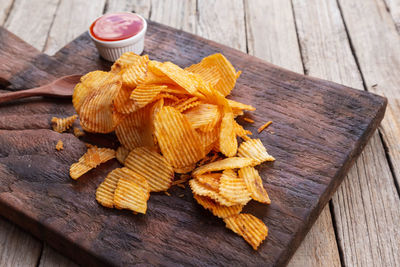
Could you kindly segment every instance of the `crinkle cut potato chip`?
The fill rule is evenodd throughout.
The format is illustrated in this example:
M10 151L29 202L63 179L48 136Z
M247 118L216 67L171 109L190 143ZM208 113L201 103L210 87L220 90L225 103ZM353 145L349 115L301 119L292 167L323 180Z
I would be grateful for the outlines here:
M145 56L141 56L126 68L122 75L122 80L123 84L133 88L144 81L146 75L148 62L149 62L149 58L148 55L143 55Z
M248 158L236 157L230 157L232 158L227 158L207 164L200 167L194 170L192 174L194 176L200 175L208 172L219 171L229 169L244 168L242 167L250 166L254 163L253 159Z
M184 113L186 117L189 121L194 129L195 129L199 128L203 126L206 131L211 130L215 127L218 122L219 116L219 109L217 105L209 104L200 104L195 107L191 108L185 112Z
M212 66L207 68L202 67L200 63L192 65L189 67L185 68L185 70L198 74L204 81L209 83L213 86L215 86L221 78L221 75L217 67L216 66Z
M116 111L123 114L128 114L134 112L139 109L137 105L136 106L134 100L130 98L130 97L132 93L133 89L125 85L122 85L113 100L113 104Z
M154 85L148 84L146 85L139 85L133 90L131 95L130 97L138 108L141 108L145 106L151 102L155 100L155 99L160 93L163 89L167 88L167 86L163 85Z
M219 190L219 182L222 175L221 173L207 173L205 174L199 175L195 177L196 180L206 187L210 189L218 192Z
M250 193L247 189L246 183L243 178L238 177L234 171L230 169L226 169L223 173L220 179L219 184L219 193L228 200L234 203L242 205L246 205L250 200Z
M121 72L133 65L138 59L139 61L140 56L132 52L127 52L123 54L114 62L114 63L111 68L111 71L109 72L116 74Z
M81 125L83 129L89 132L102 133L108 133L114 130L114 129L119 122L121 117L116 114L113 110L113 100L115 96L118 92L121 86L121 82L118 78L118 76L114 76L113 78L102 84L98 90L94 91L87 96L79 112Z
M238 149L238 156L242 157L251 158L255 161L255 165L257 165L263 162L268 161L275 161L275 158L268 154L266 149L262 143L260 139L251 139L244 142L242 142Z
M219 148L222 154L223 153L226 157L231 157L235 155L237 151L237 145L238 147L237 141L236 134L234 126L234 120L233 113L231 112L225 112L222 119L219 140Z
M218 144L219 136L219 127L215 127L212 131L204 132L200 130L196 130L200 138L204 148L205 152L205 154L207 154L213 149L216 144Z
M263 188L263 183L261 178L257 170L253 167L246 167L239 169L238 173L240 178L242 178L244 181L248 190L251 194L251 198L261 203L268 204L272 203L271 202L271 201L264 187Z
M268 228L261 220L250 214L243 213L241 214L235 215L228 217L224 218L224 222L226 223L226 227L230 229L237 234L241 236L252 246L254 250L257 250L260 244L264 241L268 234Z
M116 159L122 164L124 164L126 158L130 152L131 151L123 146L119 146L116 151Z
M154 121L155 133L162 153L169 163L175 168L181 168L191 166L205 156L205 152L199 136L195 130L192 127L186 117L174 108L172 107L163 107L156 116Z
M71 165L70 170L70 174L71 178L75 180L77 179L87 172L94 168L100 164L105 162L115 157L115 151L111 149L103 148L99 148L95 146L92 146L94 147L89 148L87 152L80 158L78 162Z
M115 189L113 202L115 207L119 209L129 209L135 212L145 214L147 210L147 202L150 196L149 187L145 179L143 180L137 180L132 178L138 175L133 172L129 171L128 177L120 177L118 181L116 189Z
M239 214L243 208L243 205L225 206L220 204L208 197L202 196L195 194L193 194L194 199L204 208L211 211L214 215L222 219L230 216Z
M117 186L118 181L121 177L121 173L123 173L121 168L117 168L117 169L112 170L106 177L104 181L99 185L96 191L96 199L101 205L105 207L112 208L114 207L114 193Z
M150 187L150 192L156 192L165 191L169 189L171 185L174 178L174 171L172 167L163 156L147 147L140 147L131 151L125 161L125 166L143 176L147 181Z
M233 109L238 109L242 110L255 111L256 109L256 108L250 105L244 104L240 102L235 101L230 99L227 99L229 106Z
M73 115L65 118L61 118L53 117L51 121L53 124L53 130L60 133L64 132L70 128L73 124L75 120L76 120L78 116L77 115Z
M237 204L228 200L224 197L217 191L210 189L195 179L191 179L190 181L189 179L189 184L193 193L201 196L205 196L210 198L214 200L220 204L226 206L233 206Z

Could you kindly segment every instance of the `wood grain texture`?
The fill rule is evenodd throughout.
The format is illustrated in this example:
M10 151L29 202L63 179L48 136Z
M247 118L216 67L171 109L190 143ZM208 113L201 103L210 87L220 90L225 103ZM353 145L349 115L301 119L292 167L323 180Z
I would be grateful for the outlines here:
M153 21L159 22L172 27L178 29L193 33L196 33L196 0L179 1L181 0L151 0L151 14L150 19Z
M249 48L249 53L277 65L299 73L303 73L303 68L297 39L292 7L291 2L279 0L269 1L252 1L245 1L247 44ZM328 206L326 206L292 258L287 266L322 266L328 262L333 266L340 266L340 261L330 212ZM268 23L264 23L267 19Z
M105 11L106 13L113 12L125 11L128 12L134 12L139 14L146 18L148 18L151 8L151 1L149 0L138 0L134 1L118 0L108 0L107 3ZM165 12L169 12L169 8L168 7L165 11Z
M386 4L386 6L392 17L397 30L400 35L400 1L398 0L384 0Z
M400 132L400 92L399 88L400 82L400 77L397 72L400 68L400 37L395 28L391 17L382 1L366 0L361 2L352 0L350 1L339 1L345 23L350 36L361 71L368 91L374 92L388 97L388 108L380 129L385 143L388 148L387 151L393 168L392 169L398 185L400 184L400 144L399 140Z
M39 266L37 267L56 267L54 266L61 267L75 267L79 266L77 265L70 260L53 249L46 244L45 244L43 248L42 254L40 259Z
M5 24L6 28L36 48L42 50L45 44L50 27L52 23L60 0L45 0L41 1L21 0L16 0ZM36 17L41 19L39 20L31 19Z
M1 5L0 14L0 25L3 25L9 14L11 8L14 1L15 0L0 0L0 7Z
M100 207L94 199L94 190L109 170L120 165L114 160L89 173L77 183L68 178L69 165L78 159L85 149L84 144L70 134L59 134L47 129L12 131L12 138L7 130L0 131L1 151L4 157L0 159L0 213L31 231L40 238L48 241L54 247L83 264L110 263L121 265L134 262L138 264L181 264L185 265L241 264L245 262L251 265L272 264L281 265L287 262L337 187L382 118L386 102L383 98L328 82L292 73L232 49L201 38L154 23L149 23L145 52L152 58L160 60L171 60L182 66L188 66L206 55L219 51L225 54L238 69L244 70L232 97L257 106L257 111L252 116L257 123L245 126L252 131L267 118L275 122L270 128L275 134L256 134L278 160L274 164L261 166L260 170L273 203L268 207L253 204L246 208L265 221L270 230L270 236L256 253L240 238L224 228L223 223L198 207L193 201L189 189L174 188L171 197L161 194L155 194L150 198L148 215L135 217L129 212L110 210ZM88 71L109 66L100 60L86 33L57 54L53 59L39 54L28 62L37 62L38 56L48 65L50 77L80 70ZM25 64L30 72L14 69L14 75L10 75L9 68L4 74L14 82L8 88L15 89L24 85L14 83L19 80L31 84L43 82L47 78L41 75L41 64ZM51 106L41 112L72 113L72 106L66 102L51 103L45 100L37 102L44 107ZM22 56L15 54L16 49L6 49L7 44L24 46L2 29L1 46L17 59ZM54 150L54 143L60 138L64 141L65 148L60 154ZM32 148L17 140L29 140L40 137ZM22 106L12 105L0 109L3 114ZM68 66L54 67L62 61ZM44 166L34 167L44 161L48 163ZM107 146L117 146L110 140ZM184 198L176 197L183 192ZM29 199L34 194L35 202Z
M398 244L395 240L400 240L396 228L394 221L399 220L400 216L398 197L390 170L379 135L375 134L372 141L368 145L334 196L332 201L335 212L335 219L339 240L339 244L343 252L343 258L345 266L396 266L394 259L398 253ZM305 69L312 75L345 84L362 90L363 86L361 77L351 50L349 42L345 42L347 36L336 1L305 1L297 0L293 3ZM381 173L377 175L376 169L378 165ZM374 184L378 180L382 181L380 185ZM377 206L377 197L381 200ZM383 255L376 258L376 253ZM327 58L324 64L319 63ZM371 194L375 197L367 197Z
M58 8L48 36L44 50L46 54L52 55L72 40L79 36L80 34L88 29L93 21L102 14L106 0L93 0L89 1L73 0L61 0Z

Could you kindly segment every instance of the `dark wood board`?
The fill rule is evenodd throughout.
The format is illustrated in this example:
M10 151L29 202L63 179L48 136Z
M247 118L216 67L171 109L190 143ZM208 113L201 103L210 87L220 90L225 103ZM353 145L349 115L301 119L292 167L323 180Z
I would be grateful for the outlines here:
M383 118L387 102L385 98L330 82L293 73L222 45L149 21L145 52L153 59L174 62L183 67L199 61L203 57L216 52L222 52L242 74L231 98L256 106L257 110L246 115L255 120L254 125L238 120L266 145L269 152L277 158L276 162L261 165L259 169L272 201L270 207L252 202L244 209L263 220L269 228L269 236L256 252L238 236L224 227L224 223L196 204L189 189L172 188L170 197L160 193L151 195L147 215L134 215L130 212L103 208L95 202L95 189L109 171L121 165L113 160L88 173L77 182L68 177L69 168L86 150L84 143L69 133L59 134L50 129L51 116L70 116L74 111L70 100L39 98L24 100L0 106L0 214L19 225L82 265L110 265L127 266L131 265L200 266L282 266L286 264ZM0 90L18 90L44 84L59 76L76 73L84 73L97 69L108 69L110 64L100 59L87 34L83 34L52 57L43 54L0 27ZM112 135L102 136L88 136L109 147L115 147L118 143ZM268 120L274 121L267 131L257 134L256 128ZM60 138L66 148L60 152L55 151L55 145ZM183 199L177 196L184 193Z

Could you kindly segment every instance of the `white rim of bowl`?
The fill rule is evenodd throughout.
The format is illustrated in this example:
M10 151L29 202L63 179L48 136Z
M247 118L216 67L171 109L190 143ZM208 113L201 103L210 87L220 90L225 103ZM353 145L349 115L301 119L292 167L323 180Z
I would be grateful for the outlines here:
M97 42L106 45L111 45L109 44L118 45L118 44L122 45L126 43L129 43L134 42L141 39L144 35L147 29L147 21L140 15L136 13L130 12L115 12L118 13L134 14L137 15L143 22L143 27L140 32L126 39L119 40L115 41L103 41L96 38L92 35L90 29L94 22L98 20L101 17L108 14L106 14L102 15L96 18L92 23L88 31L89 34L92 39Z

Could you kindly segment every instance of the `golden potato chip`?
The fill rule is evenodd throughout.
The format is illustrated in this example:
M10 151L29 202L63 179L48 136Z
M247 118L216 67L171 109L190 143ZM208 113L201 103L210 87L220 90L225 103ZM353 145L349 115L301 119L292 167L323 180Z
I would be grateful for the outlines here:
M140 108L136 105L134 100L129 97L131 96L133 89L125 85L122 85L113 100L113 103L115 110L123 114L128 114L134 112Z
M241 236L252 246L254 250L257 250L260 244L264 241L268 234L268 228L261 220L250 214L243 213L241 214L235 215L228 217L224 218L224 222L226 223L226 227L230 229L237 234Z
M73 105L77 113L80 114L80 109L87 97L92 94L96 91L101 89L104 84L111 79L115 77L114 73L110 73L102 71L92 71L81 77L80 83L75 86L72 98Z
M219 133L219 127L215 127L212 131L205 132L198 130L197 131L198 134L202 143L204 148L205 154L208 154L214 147L214 145L218 143Z
M256 162L253 164L257 165L265 161L275 161L275 158L268 154L266 149L262 143L260 139L251 139L249 140L241 143L241 144L238 149L238 156L240 157L251 158Z
M230 157L232 158L227 158L207 164L200 167L194 170L192 174L193 176L197 176L208 172L219 171L229 169L244 168L242 167L250 166L254 163L253 159L248 158L236 157Z
M85 135L85 133L78 128L76 127L74 127L73 132L76 137L80 137Z
M232 113L233 113L235 118L239 116L245 115L244 114L243 110L234 108L232 109Z
M183 88L189 93L196 96L197 90L196 82L193 78L193 77L192 73L186 71L171 62L165 62L163 63L158 64L151 70L157 70L170 78L170 79Z
M263 203L268 204L272 203L264 187L263 186L262 180L257 170L252 167L245 167L240 169L239 168L238 174L239 172L239 177L241 177L245 182L248 190L251 194L251 198L257 201Z
M123 53L114 63L111 68L111 73L118 73L128 68L132 65L136 63L135 62L141 58L140 56L132 52L125 52L127 53Z
M154 143L152 133L152 123L150 120L151 113L150 115L151 105L146 107L138 110L130 114L122 120L122 122L116 127L115 132L120 143L128 149L132 150L137 147L146 146L154 146Z
M192 65L189 67L185 68L185 70L198 74L204 81L209 83L213 86L215 86L217 84L221 77L221 75L217 67L216 66L212 66L207 68L203 67L200 63Z
M164 84L168 86L162 90L162 92L172 94L184 96L184 95L188 96L189 95L188 92L181 87L177 85L169 84Z
M132 150L129 154L125 161L125 166L139 174L144 177L147 181L150 187L150 192L157 192L164 191L168 190L171 185L174 178L174 171L172 167L163 156L156 152L146 147L140 147Z
M255 111L256 109L256 108L250 105L244 104L240 102L235 101L230 99L227 99L229 106L233 109L238 109L242 110Z
M194 165L185 166L187 167L176 168L172 169L175 170L173 171L180 174L184 174L189 172L196 168L196 164L192 164Z
M113 208L114 206L114 193L117 186L118 180L122 177L126 177L125 172L123 172L121 168L118 168L113 170L109 173L108 174L104 180L98 187L96 190L96 199L101 205L109 208Z
M228 169L224 171L219 181L219 193L228 200L232 202L237 204L246 205L251 199L250 195L251 195L247 188L246 184L243 178L239 178L233 170Z
M103 148L99 148L95 146L91 146L87 151L79 160L78 162L71 165L70 170L70 174L71 178L76 180L77 179L84 174L90 170L94 168L100 164L105 162L115 157L115 151L111 149Z
M61 118L53 117L51 121L53 124L53 130L57 132L61 133L67 130L71 127L78 116L77 115L73 115L65 118Z
M243 126L242 126L235 121L234 122L233 124L234 128L235 134L240 137L244 140L247 141L251 138L246 135L252 135L252 132L249 131L244 129Z
M147 69L147 65L149 61L148 55L146 55L139 57L132 65L131 63L127 69L123 72L122 76L122 80L123 84L133 88L144 81L146 75Z
M196 176L195 179L206 187L212 190L219 192L219 182L222 175L221 173L206 173L208 174L204 174Z
M214 215L222 219L230 216L239 214L243 208L243 205L225 206L220 204L208 197L202 196L195 194L193 194L194 199L202 206L206 209L211 211Z
M59 151L65 149L63 148L63 144L62 140L59 140L56 145L56 150Z
M116 151L116 159L122 164L124 164L126 158L130 152L131 151L123 146L119 146Z
M183 102L175 105L174 106L178 111L183 112L188 109L198 106L198 105L201 104L200 100L199 102L197 97L193 97L189 98Z
M140 84L156 84L161 85L159 84L166 85L176 85L170 78L163 74L157 75L151 68L150 60L146 75L144 79ZM167 87L166 89L163 90L167 90Z
M129 97L136 103L134 104L138 106L138 108L141 108L152 102L160 93L162 89L168 87L164 85L147 85L141 84L136 87L132 92L131 96Z
M218 81L214 86L215 89L220 92L225 96L230 94L231 90L234 88L237 78L240 73L237 73L232 65L223 55L218 53L219 54L214 54L202 59L200 63L196 64L201 66L191 66L187 68L188 71L200 68L207 68L216 67L220 75L220 79Z
M191 127L190 123L183 114L182 114L173 107L163 107L158 113L154 121L155 133L162 153L169 163L175 168L181 168L191 166L205 156L204 148L202 144L199 136L195 130Z
M230 201L225 198L217 191L210 189L195 179L191 179L190 181L189 179L189 184L193 193L202 196L210 197L212 199L218 202L219 204L227 206L232 206L236 205L236 204Z
M118 76L111 79L100 85L100 89L97 90L88 95L85 100L81 107L79 115L82 128L87 131L91 132L100 133L108 133L114 130L114 129L119 122L119 119L113 111L113 100L115 96L118 92L121 86L121 82L118 78Z
M237 151L237 141L236 134L234 126L235 121L232 112L225 112L222 118L221 122L221 126L219 138L219 148L222 154L223 153L226 157L231 157L235 155Z
M154 101L161 99L164 99L165 106L167 104L165 100L169 99L173 101L174 102L179 101L179 98L174 95L167 93L160 93L160 94L156 96L153 100Z
M113 201L116 208L121 209L129 209L135 212L145 214L147 209L147 202L150 196L149 187L145 179L137 180L131 178L136 177L141 177L135 173L131 171L130 172L126 171L128 173L127 177L120 177L118 181L117 186L114 193L114 197Z
M197 129L203 126L203 130L208 131L206 130L211 130L215 127L219 120L220 116L219 109L217 105L203 103L196 106L185 112L184 114L191 124L193 128Z

